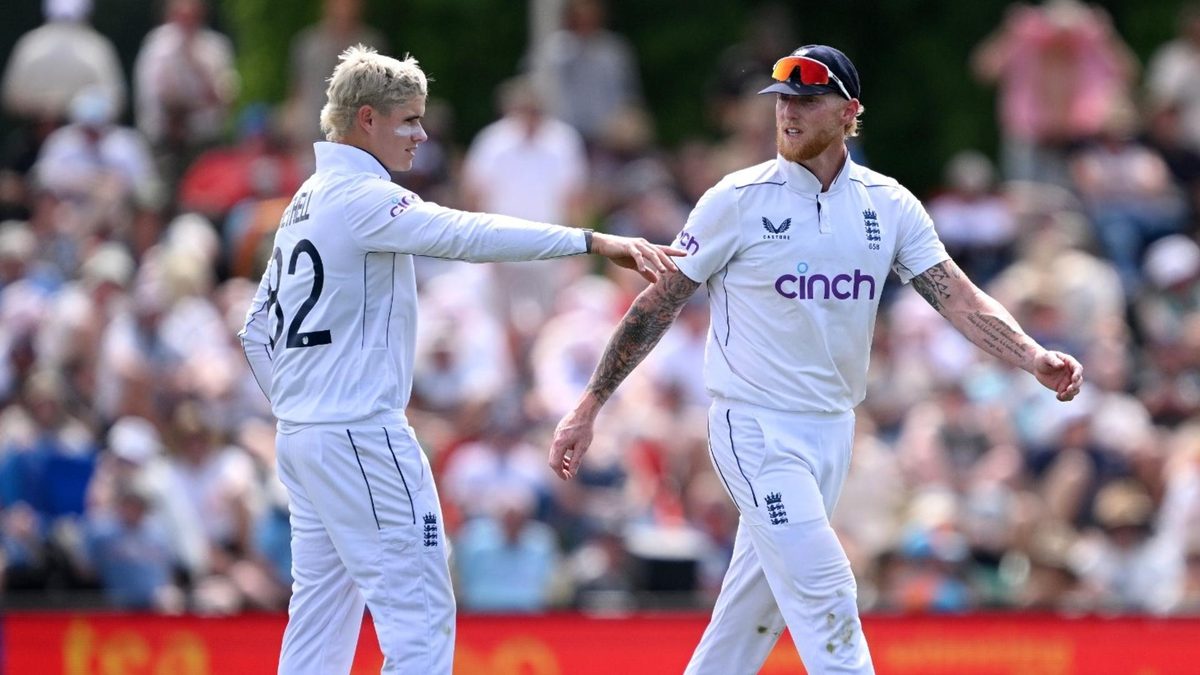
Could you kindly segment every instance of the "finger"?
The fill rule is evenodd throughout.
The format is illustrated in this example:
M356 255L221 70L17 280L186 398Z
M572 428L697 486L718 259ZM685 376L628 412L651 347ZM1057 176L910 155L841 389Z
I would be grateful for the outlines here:
M650 271L650 267L647 262L645 253L639 249L634 248L633 256L639 270L645 272Z
M561 472L563 464L563 460L564 448L560 447L559 442L555 441L552 445L547 462L550 469L557 475L561 476Z
M585 453L585 449L576 445L569 459L569 465L567 468L568 477L574 477L577 473L582 461L583 456Z
M682 250L668 247L663 247L663 251L670 257L682 257L687 255L687 252Z
M663 274L668 271L667 260L663 254L657 250L651 249L649 252L650 259L659 274Z

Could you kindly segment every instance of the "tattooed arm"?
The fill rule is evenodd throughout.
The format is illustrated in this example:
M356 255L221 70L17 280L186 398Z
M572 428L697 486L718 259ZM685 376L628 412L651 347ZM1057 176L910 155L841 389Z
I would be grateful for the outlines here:
M1079 391L1082 381L1082 367L1072 356L1061 352L1046 350L1022 330L1013 316L997 301L973 284L951 259L934 266L912 279L911 283L914 289L961 333L980 348L1001 360L1030 372L1046 387L1055 391L1059 399L1065 401L1071 400Z
M560 478L566 479L574 476L592 439L592 426L601 408L620 384L657 344L699 285L677 270L671 269L638 296L611 337L582 397L574 409L561 420L556 430L549 458L549 465Z

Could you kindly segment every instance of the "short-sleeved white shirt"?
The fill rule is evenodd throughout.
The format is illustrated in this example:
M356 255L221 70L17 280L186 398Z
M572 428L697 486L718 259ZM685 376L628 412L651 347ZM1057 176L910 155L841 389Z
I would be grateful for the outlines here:
M716 397L787 411L841 412L853 409L864 398L871 340L883 285L890 269L904 282L949 258L919 200L894 180L848 160L828 191L821 192L820 182L801 165L779 158L727 175L700 199L673 245L689 253L675 262L690 279L707 284L711 309L711 324L705 354L705 377L709 392Z
M389 412L402 414L411 393L417 313L417 291L412 256L421 255L477 262L543 259L583 253L587 247L585 231L498 215L460 211L425 202L414 193L389 181L388 171L370 154L349 144L315 143L317 172L301 186L281 220L274 242L274 250L240 334L257 379L262 383L283 430L290 424L350 422ZM264 354L271 360L268 374L258 366Z

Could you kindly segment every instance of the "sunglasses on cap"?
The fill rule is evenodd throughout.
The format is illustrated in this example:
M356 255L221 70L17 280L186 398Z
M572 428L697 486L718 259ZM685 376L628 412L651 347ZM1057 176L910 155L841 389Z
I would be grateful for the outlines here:
M785 83L798 71L800 84L813 86L820 85L829 85L831 81L836 85L838 89L848 100L852 99L842 81L835 75L831 71L827 65L815 59L802 56L789 56L778 60L774 66L772 73L774 79Z

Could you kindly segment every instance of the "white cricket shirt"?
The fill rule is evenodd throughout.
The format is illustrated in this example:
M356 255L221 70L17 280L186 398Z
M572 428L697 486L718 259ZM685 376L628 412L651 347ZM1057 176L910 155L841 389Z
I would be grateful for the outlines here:
M533 260L585 253L586 231L503 216L454 210L421 200L416 194L391 182L387 170L370 154L349 144L315 143L316 173L301 186L282 218L275 237L273 254L250 308L241 336L253 372L270 400L282 431L290 425L357 421L388 411L402 414L411 393L417 313L417 292L412 255L422 255L478 262Z
M822 194L820 182L802 165L779 158L727 175L700 199L673 245L689 254L674 260L683 274L708 286L711 322L705 355L705 378L709 392L716 397L787 411L841 412L853 409L864 398L871 340L883 285L890 269L904 282L949 258L919 200L893 179L848 161L827 191Z

